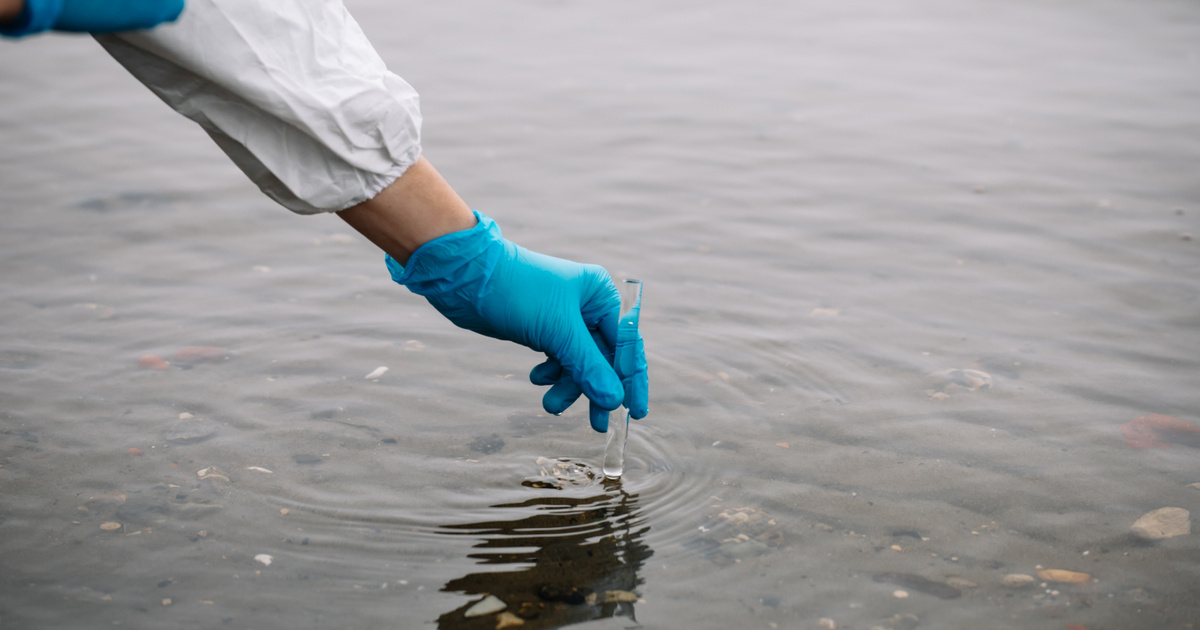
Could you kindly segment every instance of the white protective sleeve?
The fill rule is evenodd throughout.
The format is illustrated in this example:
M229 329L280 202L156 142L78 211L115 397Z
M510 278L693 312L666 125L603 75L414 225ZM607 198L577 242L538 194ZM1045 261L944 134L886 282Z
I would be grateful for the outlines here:
M233 162L270 197L296 213L309 214L342 210L375 196L419 159L421 118L416 90L388 69L340 0L190 0L178 21L149 30L97 36L97 41L121 64L175 110L201 125Z

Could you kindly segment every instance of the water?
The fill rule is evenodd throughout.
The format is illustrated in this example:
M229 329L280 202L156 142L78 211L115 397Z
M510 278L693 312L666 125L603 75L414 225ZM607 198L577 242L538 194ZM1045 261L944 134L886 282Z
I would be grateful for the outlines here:
M638 274L655 290L642 324L652 373L650 417L637 423L619 487L598 480L603 439L588 429L585 409L548 417L525 377L535 353L459 331L387 277L380 254L333 217L296 218L259 195L195 127L168 111L86 38L54 37L1 46L0 322L0 622L6 627L469 627L453 616L487 592L527 602L531 587L559 588L528 629L597 618L583 627L712 628L814 628L825 617L841 628L918 627L1182 628L1200 613L1196 534L1145 544L1128 534L1139 515L1168 505L1200 513L1196 443L1184 432L1165 435L1169 448L1131 449L1119 427L1153 412L1200 424L1200 244L1200 149L1200 7L1184 1L819 3L445 3L405 7L367 0L350 5L391 66L422 91L428 156L473 205L499 220L507 236L537 251L605 265L617 276ZM1043 568L1089 572L1095 582L1006 589L1000 580ZM171 356L185 346L224 347L229 356L183 368ZM641 601L567 604L589 594L634 592ZM165 372L137 367L146 353L174 361ZM566 462L544 473L539 458Z

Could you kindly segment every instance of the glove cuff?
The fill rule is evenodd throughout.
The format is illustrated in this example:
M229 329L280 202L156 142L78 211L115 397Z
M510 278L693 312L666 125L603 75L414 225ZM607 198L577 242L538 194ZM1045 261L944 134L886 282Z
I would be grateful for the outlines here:
M44 31L53 28L61 13L64 0L26 0L21 12L14 20L0 27L0 35L16 38Z
M484 283L491 275L503 252L505 243L498 225L490 218L477 211L473 211L478 223L472 228L444 235L421 245L410 257L407 265L402 265L388 254L385 259L393 280L419 295L427 297L441 295L478 283Z

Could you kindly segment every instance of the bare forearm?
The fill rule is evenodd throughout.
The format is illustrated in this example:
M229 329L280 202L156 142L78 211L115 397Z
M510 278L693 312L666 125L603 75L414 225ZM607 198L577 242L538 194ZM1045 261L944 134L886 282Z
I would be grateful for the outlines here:
M24 6L24 0L0 0L0 25L9 22L17 18Z
M443 235L471 228L476 224L476 219L468 206L425 158L421 157L417 163L412 166L398 179L372 199L337 213L346 222L402 264L406 263L413 252L424 243Z

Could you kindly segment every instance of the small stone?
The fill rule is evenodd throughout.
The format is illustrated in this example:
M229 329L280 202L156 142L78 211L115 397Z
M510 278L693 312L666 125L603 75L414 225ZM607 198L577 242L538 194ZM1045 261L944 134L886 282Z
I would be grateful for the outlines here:
M1200 482L1196 483L1189 484L1189 487L1200 490Z
M1025 574L1007 574L1002 580L1002 585L1008 588L1018 589L1027 587L1034 583L1036 580L1033 576Z
M497 622L496 629L498 630L509 627L517 626L521 626L525 624L525 620L510 612L505 611L500 613L497 617Z
M899 545L895 545L895 544L890 546L891 550L899 552L899 551L903 551L902 547Z
M142 449L134 447L130 447L127 452L132 455L142 455L143 453Z
M186 412L181 412L178 417L181 420L186 420L191 419L195 417L193 414Z
M380 366L368 374L364 378L367 380L372 380L380 378L390 369L386 366Z
M163 598L161 601L161 605L164 606L169 606L173 604L172 599L168 598Z
M968 589L977 587L977 584L973 582L960 577L949 577L946 581L947 584L952 587L962 589Z
M105 522L99 526L101 530L106 531L115 531L121 529L122 527L121 523L117 522Z
M900 599L904 599L909 597L909 592L902 590L896 590L892 593L894 597Z
M1191 241L1193 236L1189 233L1182 233L1181 236L1181 240L1186 241Z
M163 439L176 444L187 445L198 443L208 439L215 435L217 430L214 425L197 420L187 419L175 423L163 432Z
M539 617L544 604L540 604L526 601L521 603L516 613L521 618L529 620Z
M471 618L490 614L502 611L507 608L507 604L493 595L489 595L468 608L464 613L464 617Z
M1175 507L1165 507L1150 512L1139 518L1131 528L1134 535L1142 540L1157 540L1190 534L1190 513L1186 509Z
M259 554L254 556L254 560L266 566L270 566L273 561L273 557L268 554Z
M280 512L281 515L288 515L291 511L287 508L281 508L279 512Z
M1086 573L1055 569L1046 569L1038 572L1037 577L1045 582L1079 584L1088 584L1091 580L1091 576Z
M197 471L197 476L202 479L212 479L228 482L231 480L215 467L209 467Z
M920 624L920 620L915 614L909 613L899 613L894 615L890 618L888 627L892 630L912 630Z
M266 474L273 474L273 471L259 466L251 466L246 468L247 470L259 472Z
M836 630L836 623L833 619L829 618L822 618L818 620L818 626L824 629L829 630Z
M171 364L157 355L149 354L139 358L139 367L143 369L162 370L168 370Z

